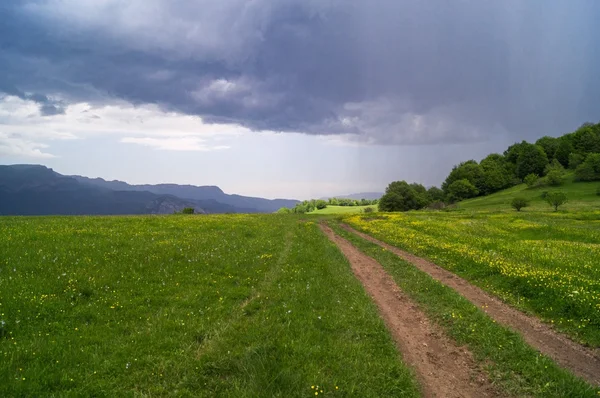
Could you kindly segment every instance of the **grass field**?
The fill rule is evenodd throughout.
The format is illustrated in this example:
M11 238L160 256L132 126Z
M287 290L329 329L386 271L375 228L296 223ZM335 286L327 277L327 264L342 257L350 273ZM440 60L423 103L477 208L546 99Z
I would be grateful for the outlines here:
M524 213L510 212L489 213L455 212L412 212L404 214L384 214L345 217L347 223L384 241L413 253L430 258L438 264L483 288L494 293L516 306L536 314L581 341L595 347L600 345L600 229L600 212L547 213L537 212Z
M564 185L557 187L541 187L529 188L523 184L489 195L463 201L458 203L458 208L472 210L487 210L492 211L507 210L511 210L511 202L514 197L522 197L530 200L530 206L522 210L528 212L535 211L547 211L551 209L550 205L546 202L542 196L542 192L559 190L565 192L570 201L559 209L564 211L585 210L600 210L600 196L597 195L597 190L600 189L600 183L596 182L573 182L573 176L569 176Z
M0 396L119 396L148 395L257 397L262 396L419 396L418 388L411 372L402 364L392 341L373 304L351 272L340 251L322 236L316 225L293 216L263 215L218 216L2 218L0 233L0 326Z
M336 206L328 205L326 208L314 211L308 214L315 215L319 215L342 214L348 214L363 213L365 208L372 208L377 212L377 205L357 206Z

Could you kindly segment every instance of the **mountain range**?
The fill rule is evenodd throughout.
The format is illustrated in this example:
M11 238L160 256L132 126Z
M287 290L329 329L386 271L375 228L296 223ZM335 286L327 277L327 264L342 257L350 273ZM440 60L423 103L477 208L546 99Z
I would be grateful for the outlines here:
M225 194L219 187L169 184L145 185L133 185L120 181L107 181L103 179L62 175L49 168L39 165L10 165L0 167L0 215L43 215L58 214L69 215L82 214L94 215L145 214L169 214L181 210L186 207L193 207L196 213L271 213L282 207L294 207L298 201L285 199L268 199Z

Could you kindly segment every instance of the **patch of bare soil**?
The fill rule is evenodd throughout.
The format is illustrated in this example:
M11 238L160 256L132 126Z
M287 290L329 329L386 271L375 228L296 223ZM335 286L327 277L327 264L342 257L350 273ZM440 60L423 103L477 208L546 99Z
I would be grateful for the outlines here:
M520 333L526 342L544 354L550 357L561 366L592 384L600 385L600 349L588 348L577 343L557 332L548 325L543 323L537 318L526 314L508 305L452 273L424 259L404 251L356 230L347 225L342 224L342 228L386 249L411 263L437 280L456 291L474 304L482 309L497 322Z
M414 368L421 384L424 397L492 397L498 395L485 374L474 361L470 352L463 347L457 346L455 342L447 337L435 324L431 323L422 311L400 291L396 284L379 263L361 252L344 239L338 236L328 227L321 223L321 228L327 237L337 245L350 263L354 273L374 300L402 355L405 362Z

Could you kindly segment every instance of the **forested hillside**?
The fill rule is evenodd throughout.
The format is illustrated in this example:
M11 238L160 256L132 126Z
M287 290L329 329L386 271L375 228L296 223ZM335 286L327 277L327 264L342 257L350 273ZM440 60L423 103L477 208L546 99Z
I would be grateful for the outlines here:
M457 202L466 199L488 195L525 182L529 187L540 186L560 187L564 182L567 174L572 173L575 181L600 181L600 124L585 123L575 131L559 137L543 136L534 143L524 141L511 145L501 154L490 154L479 162L472 160L467 160L453 167L440 189L436 187L426 188L420 184L409 184L404 181L396 181L390 184L380 201L379 208L384 211L401 211L423 208L427 206L441 207L445 204Z

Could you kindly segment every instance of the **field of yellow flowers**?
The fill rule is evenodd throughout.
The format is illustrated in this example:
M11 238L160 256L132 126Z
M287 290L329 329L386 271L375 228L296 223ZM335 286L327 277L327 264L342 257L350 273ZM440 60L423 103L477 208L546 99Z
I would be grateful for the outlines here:
M357 215L345 218L345 222L358 229L395 246L425 257L518 307L536 314L581 341L596 347L600 346L600 214L596 212L547 213L429 212L412 212L401 214Z
M255 397L260 396L418 396L418 387L410 371L403 365L382 320L337 248L324 238L314 223L305 222L294 216L263 215L173 216L113 217L4 217L0 224L0 396L121 396L146 395Z

